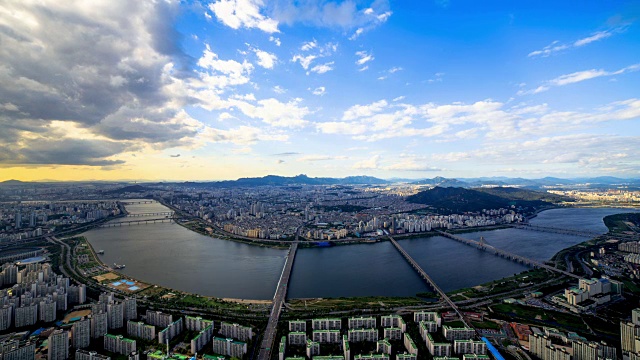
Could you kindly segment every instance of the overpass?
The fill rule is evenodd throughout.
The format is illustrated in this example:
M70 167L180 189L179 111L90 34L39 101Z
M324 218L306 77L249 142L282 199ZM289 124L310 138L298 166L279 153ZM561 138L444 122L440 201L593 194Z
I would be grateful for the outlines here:
M258 354L258 360L270 360L271 356L271 349L273 349L277 330L277 325L287 293L289 280L292 269L298 245L298 229L296 233L296 240L292 243L285 261L282 273L277 285L276 291L273 298L273 302L271 311L267 326L265 330Z
M499 249L485 243L461 237L441 231L436 231L441 235L445 237L462 243L494 254L511 260L517 262L531 266L544 269L562 274L579 280L581 277L572 273L565 271L532 259Z
M462 313L457 306L446 294L433 280L402 247L398 243L393 237L389 236L391 242L400 253L418 273L428 284L432 288L437 292L440 296L458 315L466 327L471 327L464 317Z
M157 212L143 213L127 214L126 218L127 217L135 217L154 216L171 216L175 213L172 211L170 212Z
M101 228L116 227L136 225L146 224L151 223L155 223L160 222L158 223L170 222L174 221L173 218L168 218L164 218L144 219L127 221L115 222L106 223L99 226Z

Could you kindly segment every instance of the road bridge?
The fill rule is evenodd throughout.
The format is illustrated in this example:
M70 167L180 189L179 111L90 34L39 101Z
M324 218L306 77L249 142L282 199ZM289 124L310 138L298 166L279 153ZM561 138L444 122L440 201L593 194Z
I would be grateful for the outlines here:
M433 280L418 264L398 243L393 237L389 236L391 242L400 253L418 273L440 296L458 315L465 326L470 327L464 317L462 313L457 306L446 294Z
M145 204L151 204L157 202L153 200L143 200L141 201L120 201L122 204L127 205Z
M556 268L535 260L496 248L483 242L468 239L445 232L441 231L436 231L441 235L447 238L452 239L467 245L472 246L477 248L511 260L517 262L527 265L548 270L562 274L573 278L580 279L581 277L572 273Z
M127 217L135 217L154 216L171 216L175 213L172 211L168 212L157 212L143 213L127 214L126 218Z
M519 224L511 224L511 226L517 229L521 229L535 231L563 234L570 235L586 237L591 238L602 235L604 234L592 231L572 229L561 228L545 226L534 225L527 223L521 223Z
M173 218L155 218L153 219L144 219L127 221L113 222L103 224L98 227L102 227L100 228L116 227L147 224L150 223L159 223L170 222L174 221Z
M274 295L272 307L268 323L261 342L258 356L258 360L270 360L271 356L271 349L273 349L277 330L277 325L287 293L289 280L298 246L298 233L296 233L296 240L290 247L289 252L285 260L285 264Z

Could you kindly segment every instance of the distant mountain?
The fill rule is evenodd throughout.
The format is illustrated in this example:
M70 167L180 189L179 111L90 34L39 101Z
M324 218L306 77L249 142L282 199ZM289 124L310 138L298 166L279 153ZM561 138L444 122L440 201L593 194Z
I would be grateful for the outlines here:
M379 185L388 184L388 181L373 177L367 176L351 176L343 178L312 178L302 174L292 177L288 177L273 175L268 175L263 177L251 178L241 178L237 180L233 180L213 182L186 182L182 184L193 187L244 187L267 186L313 185Z
M10 179L12 180L8 180L0 182L0 185L17 185L24 184L24 182L17 180Z
M107 191L104 192L104 194L119 194L130 193L145 192L153 189L151 189L140 185L129 185L131 186L126 186L121 188Z
M478 212L484 209L490 209L507 208L513 205L531 210L544 206L550 205L551 203L539 200L523 200L517 198L523 196L523 194L517 194L511 198L509 191L494 191L494 193L502 193L500 196L486 192L458 187L434 187L436 188L420 192L407 198L409 202L427 205L431 207L438 213L446 214L468 212Z
M445 187L469 187L469 183L455 179L451 179L438 176L432 179L425 179L413 182L411 184L420 185L427 185Z

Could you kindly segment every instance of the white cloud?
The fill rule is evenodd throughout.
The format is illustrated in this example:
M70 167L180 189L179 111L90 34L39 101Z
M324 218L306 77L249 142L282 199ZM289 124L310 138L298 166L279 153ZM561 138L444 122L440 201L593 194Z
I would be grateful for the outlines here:
M316 40L314 38L312 41L304 42L300 49L303 51L308 51L310 50L318 47L318 44Z
M272 36L270 36L269 39L269 41L273 42L277 47L281 46L281 42L280 38Z
M261 11L265 3L261 0L218 0L208 5L209 8L222 23L234 29L238 29L242 27L247 28L256 28L268 33L275 33L279 32L278 27L278 21L270 18L262 14Z
M364 67L358 69L359 72L360 70L360 72L368 70L369 67L368 66L364 66Z
M339 160L346 160L349 158L346 156L340 156L320 155L307 155L300 157L295 161L304 162L313 162L320 161Z
M274 65L277 60L277 56L275 54L269 53L268 52L257 49L253 49L258 58L258 65L262 66L262 67L267 69L271 69L275 66Z
M317 56L313 55L304 56L300 55L294 55L291 61L294 62L299 62L303 69L307 70L310 66L311 62L317 58Z
M626 31L627 26L620 27L596 32L587 37L576 40L574 42L567 44L560 44L559 41L555 41L540 50L533 51L528 54L528 57L547 57L555 53L573 48L581 47L594 42L611 37L612 36L617 33L620 33Z
M284 94L287 90L278 85L277 85L273 87L273 91L279 94Z
M524 95L541 93L546 91L553 87L557 87L580 82L600 77L606 77L624 74L625 73L632 72L640 70L640 63L631 65L616 71L608 71L601 69L593 69L575 72L574 73L562 75L554 79L546 81L541 85L534 89L528 90L522 90L518 91L517 95Z
M204 142L227 142L239 145L250 145L260 141L278 141L280 142L288 140L288 135L284 134L270 134L260 128L251 126L241 126L237 128L226 130L208 127L201 132L198 139Z
M402 71L404 69L401 67L393 67L389 69L388 72L392 74L398 72L398 71Z
M365 51L359 51L354 54L359 58L355 61L356 65L361 66L370 61L374 60L374 58L372 54L368 53Z
M314 72L320 74L322 74L333 70L334 68L333 69L334 61L323 64L317 65L310 69L310 72ZM306 73L309 74L309 72Z
M251 118L260 119L264 122L274 127L293 128L300 128L305 126L309 122L304 118L311 113L308 108L299 106L299 100L293 100L286 103L283 103L276 99L272 98L257 101L258 107L245 102L234 102L234 106Z
M362 27L363 31L372 29L387 21L391 13L388 0L342 1L329 0L327 1L308 1L280 0L274 8L273 17L282 23L290 24L299 23L303 23L322 27L335 28L345 30L349 30Z
M347 121L352 120L363 117L367 117L379 112L386 108L388 104L386 100L383 99L372 103L367 105L355 105L348 109L343 113L342 120Z
M378 169L379 167L380 155L375 155L371 157L358 162L353 165L353 169L360 169L364 170L369 169L369 170Z
M315 89L314 89L312 93L315 95L321 96L325 94L326 92L326 88L323 86L322 86Z

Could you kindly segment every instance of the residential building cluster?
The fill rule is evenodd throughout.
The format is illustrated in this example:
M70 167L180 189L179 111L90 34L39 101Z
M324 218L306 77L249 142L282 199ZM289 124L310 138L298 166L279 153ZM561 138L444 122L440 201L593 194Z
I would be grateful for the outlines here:
M61 228L76 224L80 225L111 216L119 215L121 211L116 201L110 200L100 201L69 201L47 202L41 201L0 203L0 243L26 239L44 235Z
M289 333L281 339L278 347L280 360L295 359L287 354L291 352L300 353L290 348L304 349L308 358L315 360L329 357L343 360L362 359L386 359L415 360L418 356L418 347L416 341L407 331L408 324L401 315L385 315L383 316L360 316L343 319L339 318L319 318L308 320L293 320L288 322ZM475 330L465 327L442 326L442 317L438 312L420 311L413 313L413 319L427 348L434 358L470 355L473 354L487 360L487 343L476 338ZM352 344L363 342L375 344L375 352L359 354L352 352ZM342 354L326 353L326 351L334 351L338 345Z

